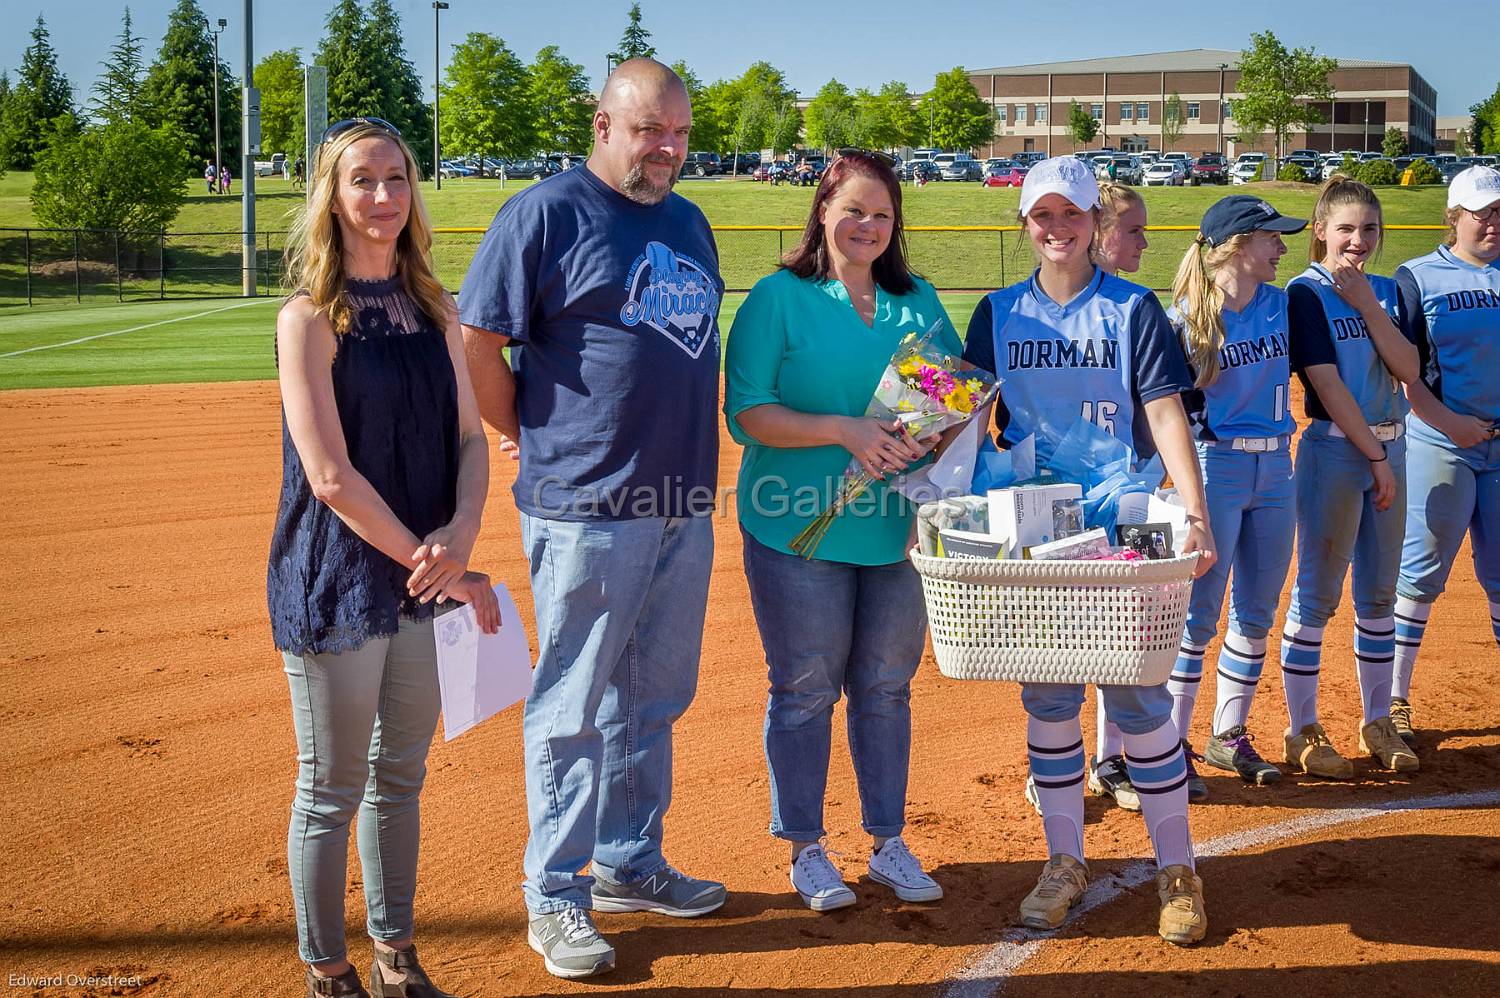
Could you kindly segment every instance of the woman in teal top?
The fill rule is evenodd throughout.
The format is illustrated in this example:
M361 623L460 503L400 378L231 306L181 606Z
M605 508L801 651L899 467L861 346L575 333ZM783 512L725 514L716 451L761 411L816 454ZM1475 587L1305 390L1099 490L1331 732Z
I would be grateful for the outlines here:
M890 423L862 415L901 339L939 324L939 343L958 357L963 347L933 288L907 270L901 223L901 189L890 163L876 154L849 150L831 165L819 185L801 243L786 258L782 269L758 282L738 312L726 351L726 417L731 434L745 447L739 476L738 507L750 593L768 662L770 687L764 738L771 779L771 834L791 843L791 882L809 908L825 911L852 905L857 900L821 846L833 706L846 690L849 743L860 795L863 827L873 838L869 875L907 901L937 901L943 893L902 841L910 744L910 684L923 650L926 618L919 577L905 558L915 510L884 480L927 455L937 437L914 442ZM837 518L809 560L791 552L790 542L829 502L852 456L880 480Z

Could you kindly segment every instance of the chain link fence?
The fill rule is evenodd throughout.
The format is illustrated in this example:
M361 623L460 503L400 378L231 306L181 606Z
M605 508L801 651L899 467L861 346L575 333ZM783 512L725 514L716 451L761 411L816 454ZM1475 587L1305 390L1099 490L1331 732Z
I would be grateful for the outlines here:
M0 229L0 306L113 300L121 302L149 299L235 297L242 295L242 233L32 229ZM910 266L942 291L988 291L1024 279L1036 265L1031 250L1016 226L908 226L906 231ZM783 254L798 243L802 226L715 226L722 275L728 291L745 291L776 268ZM1149 247L1141 271L1130 278L1164 293L1197 229L1189 226L1148 227ZM438 228L433 249L437 275L450 289L458 290L485 229L481 228ZM1391 225L1371 271L1388 274L1402 262L1431 251L1445 230L1439 225ZM282 295L286 230L257 232L254 277L259 295ZM1300 272L1305 255L1305 236L1290 237L1281 276L1286 280Z

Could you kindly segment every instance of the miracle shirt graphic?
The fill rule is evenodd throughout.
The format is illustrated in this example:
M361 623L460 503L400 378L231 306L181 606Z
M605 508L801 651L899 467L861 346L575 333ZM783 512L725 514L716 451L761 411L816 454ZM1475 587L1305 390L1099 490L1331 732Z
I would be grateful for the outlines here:
M717 487L720 342L717 320L723 289L712 231L699 208L674 193L657 205L641 205L620 195L582 165L528 187L501 206L464 279L459 306L463 323L510 337L521 428L519 473L513 491L518 508L532 517L585 521L699 515L711 512Z

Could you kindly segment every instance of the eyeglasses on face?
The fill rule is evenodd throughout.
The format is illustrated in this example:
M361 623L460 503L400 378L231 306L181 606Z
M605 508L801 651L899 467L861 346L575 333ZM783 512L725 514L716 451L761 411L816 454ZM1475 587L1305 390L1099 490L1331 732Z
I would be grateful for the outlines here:
M1496 203L1481 209L1476 210L1472 209L1465 209L1477 222L1484 223L1493 220L1500 220L1500 203Z
M393 125L382 118L370 116L359 116L341 120L330 125L324 130L319 141L320 145L325 143L351 128L362 125L367 125L379 128L398 139L402 138L400 131Z

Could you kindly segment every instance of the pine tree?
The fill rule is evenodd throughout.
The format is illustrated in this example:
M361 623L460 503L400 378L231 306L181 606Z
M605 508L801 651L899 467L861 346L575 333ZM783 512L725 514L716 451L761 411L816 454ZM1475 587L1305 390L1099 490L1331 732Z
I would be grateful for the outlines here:
M98 118L107 123L135 120L141 114L140 97L146 69L142 56L143 49L141 36L134 35L130 10L128 6L123 10L122 29L119 39L111 50L109 60L101 64L103 71L94 85L91 109Z
M374 0L370 3L363 41L381 93L381 110L377 113L396 127L416 154L420 167L431 172L431 143L432 127L431 106L424 93L420 78L405 51L399 16L387 0Z
M365 23L364 13L357 0L339 0L325 20L325 34L319 45L316 62L327 71L328 111L330 122L358 116L383 116L382 91L368 46L364 43Z
M634 2L630 7L627 26L620 41L618 50L610 55L617 62L622 62L628 59L642 57L649 58L655 56L656 48L649 44L652 33L642 25L642 14L639 2Z
M6 109L11 93L11 85L8 71L0 70L0 177L4 177L6 162L6 155L4 146Z
M196 0L180 0L170 15L157 55L140 90L148 123L178 130L187 140L187 151L194 162L211 161L215 155L214 128L214 99L215 71L212 42L207 21ZM241 144L241 114L240 83L222 59L218 68L219 113L222 161L238 174Z
M0 165L23 170L31 169L53 130L55 120L73 112L71 86L57 66L57 61L43 17L39 14L31 34L32 44L25 50L17 81L6 98L3 131L0 135Z
M531 102L535 110L537 139L542 151L581 154L588 152L591 144L593 111L587 77L583 67L562 56L557 46L545 46L538 54L529 70Z

